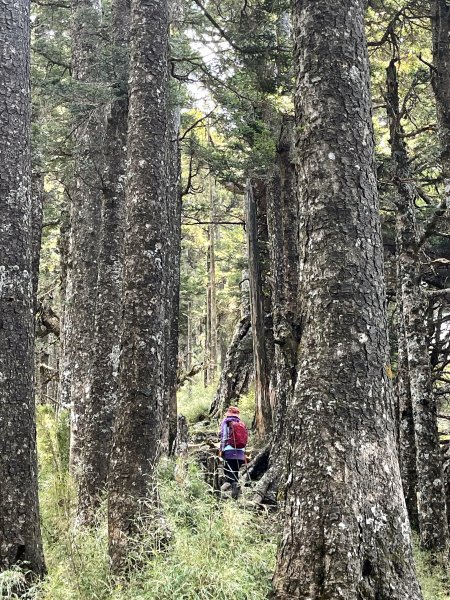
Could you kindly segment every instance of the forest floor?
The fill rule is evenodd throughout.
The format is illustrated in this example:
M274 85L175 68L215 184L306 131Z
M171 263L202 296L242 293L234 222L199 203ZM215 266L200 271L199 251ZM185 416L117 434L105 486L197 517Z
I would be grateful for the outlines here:
M149 534L140 541L130 559L130 576L127 582L113 580L109 574L105 509L101 511L97 529L89 531L74 529L75 494L68 475L68 457L69 431L67 414L56 416L50 407L38 407L38 440L40 464L41 507L48 576L27 598L37 600L262 600L267 598L275 565L276 548L280 533L278 515L249 509L250 490L244 490L240 500L220 499L205 482L204 475L194 460L181 461L163 460L159 472L159 487L163 510L171 532L169 543ZM429 567L426 555L417 550L416 560L425 600L450 600L450 587L444 574ZM180 396L181 412L186 412L191 424L206 417L213 389L205 389L199 384L182 390ZM251 394L240 403L244 420L250 423L253 399ZM15 597L8 594L7 574L0 582L0 597L11 600ZM209 429L215 429L216 425L210 422ZM10 573L11 580L18 574Z

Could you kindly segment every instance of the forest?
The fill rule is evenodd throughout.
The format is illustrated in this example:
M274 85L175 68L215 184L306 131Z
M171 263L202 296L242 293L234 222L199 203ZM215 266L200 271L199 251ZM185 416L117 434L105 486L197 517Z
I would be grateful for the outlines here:
M0 0L0 599L13 600L450 600L450 0Z

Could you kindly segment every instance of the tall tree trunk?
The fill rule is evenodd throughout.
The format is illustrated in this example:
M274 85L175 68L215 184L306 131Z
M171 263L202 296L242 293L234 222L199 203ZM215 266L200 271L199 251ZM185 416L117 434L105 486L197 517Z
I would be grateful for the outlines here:
M418 599L422 598L414 570L409 528L397 457L388 347L383 271L382 241L379 222L371 116L368 62L364 32L364 0L346 0L335 4L324 0L305 0L293 3L296 78L296 140L300 220L300 313L301 333L297 356L297 379L294 393L287 409L285 433L289 450L286 456L286 499L284 537L279 549L274 584L276 598L368 600Z
M104 132L103 111L96 106L95 86L99 81L99 62L92 57L100 55L100 33L101 7L98 0L79 0L73 5L72 26L73 57L72 61L73 77L79 85L77 89L84 90L84 102L89 108L75 119L76 131L75 135L74 162L75 173L74 188L71 192L69 244L69 264L66 287L64 325L64 368L69 369L71 414L71 467L76 480L83 470L80 464L80 451L84 444L84 436L86 432L86 406L91 396L90 370L93 346L99 247L98 236L101 226L101 201L102 143Z
M32 267L33 287L34 313L36 313L38 308L37 297L40 261L40 253L42 232L43 214L44 179L43 174L39 172L33 171L31 185L32 213Z
M273 356L273 333L271 319L271 307L266 284L266 274L268 270L268 243L266 205L266 197L267 191L265 183L260 180L253 181L249 180L246 189L246 212L248 243L248 256L250 289L251 327L253 341L256 406L255 423L257 433L260 439L264 439L272 430L272 422L273 414L270 396L270 388L271 368Z
M69 332L66 327L67 301L68 296L67 281L69 257L69 238L70 220L67 208L68 198L66 198L65 205L61 212L60 225L60 232L58 242L60 279L59 283L60 305L60 324L59 347L59 373L57 395L57 406L60 408L68 408L70 404L71 368L71 358L69 348L66 343L66 338L69 339Z
M210 219L211 223L208 228L209 248L208 247L209 257L209 296L210 306L209 313L210 317L209 328L210 341L209 366L209 372L208 379L211 384L214 380L217 373L218 351L218 336L217 305L216 263L215 253L216 247L216 227L214 224L215 217L214 200L214 192L215 184L210 173L209 180L210 212Z
M440 138L442 171L444 182L444 189L447 208L450 208L450 40L449 36L450 30L450 9L447 0L431 0L433 59L432 83L436 101L436 106L439 140Z
M130 0L112 0L112 36L113 74L112 89L116 92L111 102L105 130L104 151L105 167L103 181L100 246L98 264L97 299L94 328L93 360L90 372L90 394L86 399L83 440L83 445L80 449L80 466L78 478L78 522L91 525L106 485L110 455L117 390L122 283L124 212L125 195L128 101L127 89Z
M42 576L45 570L42 548L39 517L35 428L34 377L34 296L36 286L33 280L33 249L30 144L30 3L26 0L4 2L0 11L0 46L3 50L0 65L0 200L2 209L0 213L0 474L0 572L24 563L28 571L38 576Z
M166 396L164 392L164 367L167 354L164 347L165 309L167 303L166 254L167 198L165 141L167 133L168 41L168 11L167 0L131 0L131 35L128 155L128 175L126 195L126 215L121 352L120 357L117 411L110 470L108 520L110 557L113 572L120 572L124 567L131 536L135 538L139 531L139 518L149 514L149 510L158 503L154 475L159 453L160 427L160 416Z
M398 266L397 307L397 332L398 342L396 387L398 407L398 443L400 467L404 494L409 517L412 528L417 531L419 530L419 523L417 499L417 468L414 423L406 344L401 286L400 264Z
M271 394L275 397L272 403L277 408L280 404L280 411L276 408L277 418L281 418L296 381L296 353L299 339L298 306L298 266L299 262L298 247L298 230L299 224L298 205L296 201L295 178L292 151L292 134L293 126L292 119L286 117L282 124L277 150L274 174L268 196L267 211L271 258L271 270L273 278L273 323L275 347L275 367L273 371Z
M226 407L239 399L241 395L245 394L248 390L253 372L253 343L250 319L250 315L248 314L240 320L237 326L231 343L228 349L217 389L209 411L212 416L220 415Z
M433 393L431 371L429 361L428 341L426 318L426 300L421 286L418 250L418 235L414 210L415 192L408 166L408 156L400 120L397 74L394 58L387 69L387 100L391 148L394 170L394 179L398 188L396 230L396 239L399 268L401 295L400 305L402 313L407 361L416 450L419 531L422 548L437 551L443 551L448 543L446 504L443 483L443 476L438 437L436 403Z
M177 434L178 421L177 416L177 386L179 342L180 273L181 243L181 222L182 200L180 186L181 160L179 144L180 110L179 106L170 106L168 113L168 128L167 158L168 180L169 184L167 200L168 206L168 230L170 234L170 240L168 244L168 264L167 268L168 282L168 309L166 320L168 325L167 338L167 349L168 353L165 377L165 389L168 396L166 403L168 412L168 450L172 452Z

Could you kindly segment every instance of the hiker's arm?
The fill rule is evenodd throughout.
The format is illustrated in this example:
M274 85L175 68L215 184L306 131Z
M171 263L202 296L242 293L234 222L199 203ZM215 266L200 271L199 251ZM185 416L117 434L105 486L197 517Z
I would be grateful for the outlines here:
M227 428L227 424L224 420L221 427L220 438L220 451L224 451L223 450L226 445L227 438L228 436Z

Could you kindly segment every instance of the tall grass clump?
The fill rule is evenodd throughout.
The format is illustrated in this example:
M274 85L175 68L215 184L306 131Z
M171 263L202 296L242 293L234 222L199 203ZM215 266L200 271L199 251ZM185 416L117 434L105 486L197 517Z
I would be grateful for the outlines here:
M429 553L420 550L419 546L418 539L414 539L414 554L418 577L420 582L425 600L450 600L450 567L445 568L441 565L437 565L430 557Z
M38 600L196 600L261 600L267 597L274 565L277 535L269 518L246 510L236 502L219 500L204 481L204 476L195 464L165 460L161 464L158 480L162 509L171 534L166 544L157 544L152 523L131 554L128 578L121 582L110 577L107 549L106 510L100 510L98 525L95 529L75 528L75 500L74 489L68 473L68 418L66 414L56 415L52 409L40 406L38 419L41 501L44 543L49 574L32 597Z
M40 505L45 556L49 573L36 596L39 600L87 600L91 599L106 600L110 599L109 564L107 553L106 520L101 510L98 527L94 531L75 528L75 511L76 503L74 486L69 475L69 452L70 436L69 415L67 411L56 413L51 406L39 406L37 417L37 430L39 465Z
M203 480L203 476L193 464L174 467L174 462L167 462L161 470L160 481L160 492L165 514L172 532L172 541L168 548L152 556L134 572L127 586L122 589L116 589L113 596L114 600L125 600L129 598L140 600L261 600L266 599L270 588L270 577L273 572L277 537L271 524L266 517L245 511L232 501L221 502L212 494ZM153 545L153 539L144 540L143 545Z

